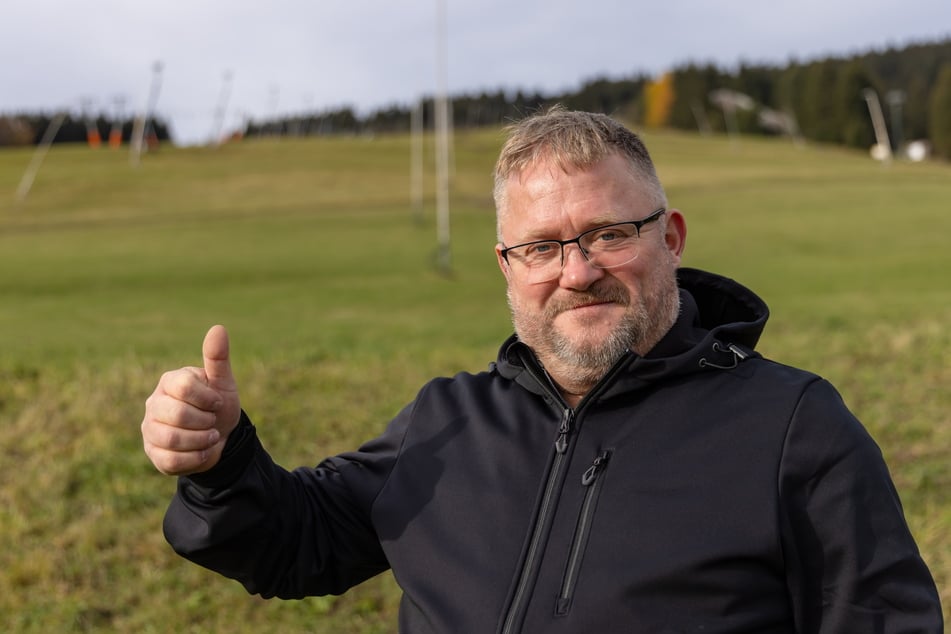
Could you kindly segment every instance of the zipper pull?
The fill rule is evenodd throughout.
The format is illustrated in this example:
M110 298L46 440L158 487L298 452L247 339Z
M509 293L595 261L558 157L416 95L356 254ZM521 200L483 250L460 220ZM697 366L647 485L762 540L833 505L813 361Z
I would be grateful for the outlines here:
M584 473L582 476L582 486L589 486L594 482L608 460L610 455L608 451L604 450L600 452L591 465Z
M573 417L573 410L566 408L563 413L563 416L559 427L558 434L555 444L556 452L563 455L567 449L568 441L567 437L571 430L571 424Z

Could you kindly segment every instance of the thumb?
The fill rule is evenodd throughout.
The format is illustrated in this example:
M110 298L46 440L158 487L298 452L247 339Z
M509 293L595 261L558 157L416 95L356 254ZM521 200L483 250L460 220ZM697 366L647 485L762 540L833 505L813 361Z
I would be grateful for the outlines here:
M204 369L208 383L211 387L220 390L234 391L236 387L229 356L229 341L226 329L220 325L214 325L207 333L204 339L202 348Z

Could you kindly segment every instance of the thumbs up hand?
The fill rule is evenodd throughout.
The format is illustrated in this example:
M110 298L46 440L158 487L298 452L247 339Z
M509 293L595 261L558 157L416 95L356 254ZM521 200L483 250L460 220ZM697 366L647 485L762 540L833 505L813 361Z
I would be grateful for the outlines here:
M160 472L170 475L186 475L208 470L219 461L227 438L237 425L240 415L240 404L236 384L230 364L228 334L222 326L213 326L206 334L203 345L203 367L187 367L163 374L153 393L146 401L145 415L141 427L145 453Z

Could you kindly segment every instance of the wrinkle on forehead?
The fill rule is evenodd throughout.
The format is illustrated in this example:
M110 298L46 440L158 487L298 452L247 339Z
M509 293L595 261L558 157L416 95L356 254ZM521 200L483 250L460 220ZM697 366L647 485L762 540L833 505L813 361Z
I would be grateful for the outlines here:
M510 164L505 171L504 180L497 183L494 195L496 206L498 238L501 242L501 227L511 210L509 190L514 183L523 186L530 175L536 174L541 170L545 170L550 180L556 179L559 174L566 176L590 170L614 156L627 161L622 154L604 147L596 149L589 148L584 151L569 155L555 151L552 147L538 147L534 152Z
M559 162L554 159L537 161L519 171L510 174L505 184L504 206L498 211L497 222L498 241L504 244L514 244L543 239L568 239L584 231L602 225L639 219L661 205L654 204L655 193L651 185L632 169L628 160L619 154L610 154L590 166L580 167ZM505 233L508 240L503 240L503 228Z
M521 204L543 202L550 197L556 199L554 204L561 206L568 203L569 207L583 207L593 200L607 205L604 210L605 214L612 211L619 212L624 210L610 207L629 206L631 202L649 198L649 187L628 168L622 157L606 159L586 168L574 168L564 169L550 162L537 164L513 176L508 183L509 199L517 198ZM615 215L604 215L605 219L613 219Z

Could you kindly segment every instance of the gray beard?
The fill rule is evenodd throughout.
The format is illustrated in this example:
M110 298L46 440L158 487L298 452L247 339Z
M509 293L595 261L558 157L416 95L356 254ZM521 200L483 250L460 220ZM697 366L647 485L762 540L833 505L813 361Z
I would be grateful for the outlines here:
M550 334L550 345L553 356L564 368L572 368L572 378L574 382L584 384L595 384L627 352L636 348L638 342L643 339L650 324L650 319L642 302L637 305L631 306L617 327L603 340L588 346L579 346L558 330L552 330Z
M644 355L663 337L677 319L680 307L680 299L674 270L670 269L659 274L665 276L643 290L644 294L632 302L627 289L622 286L593 287L585 292L550 302L541 315L531 315L520 309L510 293L508 297L515 331L521 340L532 348L545 366L557 367L562 382L576 387L589 388L598 382L620 358L630 350ZM555 317L563 311L593 301L611 301L626 306L626 312L617 327L602 341L578 343L573 341L553 325Z

